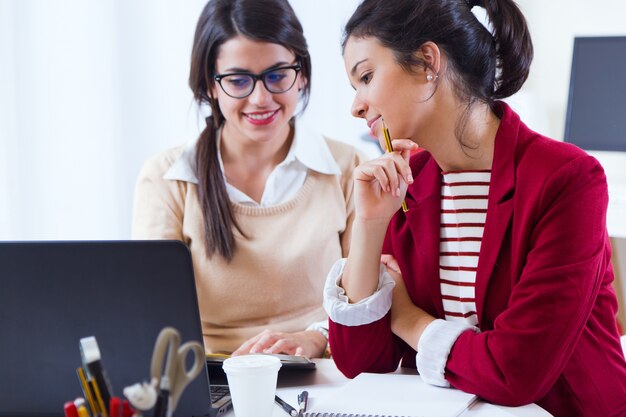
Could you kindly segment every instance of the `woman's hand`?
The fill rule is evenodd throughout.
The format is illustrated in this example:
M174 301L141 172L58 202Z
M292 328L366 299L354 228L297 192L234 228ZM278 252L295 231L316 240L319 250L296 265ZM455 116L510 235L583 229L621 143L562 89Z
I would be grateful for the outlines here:
M282 354L304 356L311 358L318 357L322 357L326 347L327 341L325 337L319 332L315 331L304 331L293 333L273 332L267 329L243 343L239 348L232 353L233 356L250 353L261 353Z
M374 160L359 165L354 171L354 192L355 216L352 227L351 240L349 255L343 271L340 285L344 290L350 302L355 303L371 295L376 291L379 280L380 264L379 259L386 231L391 218L401 205L408 186L413 180L408 162L410 155L410 151L418 147L415 143L406 139L393 141L395 151L384 155Z
M389 255L381 255L381 261L386 267L388 272L394 280L396 285L393 290L391 312L391 328L392 332L402 339L414 349L417 350L418 341L425 328L435 319L415 305L411 299L406 288L400 269L397 262L393 256Z
M392 142L394 151L360 165L354 170L355 190L354 196L356 216L361 219L374 220L388 220L400 207L405 195L407 187L413 180L408 162L411 150L417 149L417 144L407 139L397 139Z

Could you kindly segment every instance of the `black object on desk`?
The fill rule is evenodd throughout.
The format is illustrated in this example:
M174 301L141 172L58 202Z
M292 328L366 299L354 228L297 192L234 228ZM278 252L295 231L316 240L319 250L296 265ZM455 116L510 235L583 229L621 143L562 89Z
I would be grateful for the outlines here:
M120 395L124 387L149 379L151 358L155 340L163 327L171 326L179 330L183 339L202 341L202 337L193 270L189 251L180 241L69 241L65 242L0 242L0 351L6 360L0 360L0 374L6 383L0 391L0 416L26 415L31 416L64 417L63 404L70 398L75 398L81 391L74 372L81 363L76 349L78 341L85 336L95 336L106 365L113 395ZM176 417L214 415L228 408L229 400L219 409L210 406L209 376L206 371L189 385L183 394L176 412Z
M271 354L271 356L279 357L282 365L278 373L278 381L280 382L282 378L287 378L293 375L297 375L303 372L307 373L315 370L316 364L308 357L278 354ZM227 385L227 380L226 375L222 367L223 361L231 356L229 355L215 354L213 355L207 355L207 366L210 379L213 384L218 384Z
M308 391L305 390L300 394L298 396L299 411L299 415L303 415L305 411L306 413L308 402Z
M298 411L289 404L282 399L277 395L275 395L275 402L280 405L280 406L286 413L292 417L294 417L298 416Z

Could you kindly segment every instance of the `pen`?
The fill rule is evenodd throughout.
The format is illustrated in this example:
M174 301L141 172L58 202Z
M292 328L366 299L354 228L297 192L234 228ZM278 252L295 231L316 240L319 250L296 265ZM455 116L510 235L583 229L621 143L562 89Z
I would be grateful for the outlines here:
M100 415L103 417L108 417L108 413L103 399L97 383L94 379L92 379L87 382L90 382L94 394L96 406L98 410Z
M284 411L288 414L293 417L295 417L298 415L298 411L286 402L276 395L275 396L275 402L279 404Z
M65 417L79 417L79 415L77 409L73 401L69 401L64 404L64 411Z
M304 390L301 394L298 395L299 413L298 413L300 416L304 414L304 412L306 412L308 400L308 391Z
M96 406L94 396L90 387L86 379L85 373L83 367L77 367L77 373L80 383L82 389L90 409L94 416L98 414L98 410Z
M160 388L158 395L157 400L153 413L153 417L166 417L169 405L170 387L169 377L167 375L163 375L161 379Z
M90 417L86 407L85 405L80 405L82 406L79 406L77 411L78 413L78 417Z
M135 412L130 406L130 404L128 400L123 400L122 405L122 417L132 417Z
M84 368L88 379L94 380L97 387L105 407L109 406L112 391L110 383L103 365L101 355L98 344L94 336L79 339L79 345L83 367ZM107 411L107 407L103 409L105 415Z
M120 398L118 397L113 396L110 400L109 407L109 417L122 417L121 413L122 409L122 403Z
M87 408L86 402L84 398L80 397L78 397L74 400L74 404L77 410L78 416L79 417L91 417Z
M382 128L385 141L386 147L387 152L393 152L393 148L389 131L384 123L384 119L383 122L383 126ZM402 209L404 213L408 212L408 207L404 199L402 202Z

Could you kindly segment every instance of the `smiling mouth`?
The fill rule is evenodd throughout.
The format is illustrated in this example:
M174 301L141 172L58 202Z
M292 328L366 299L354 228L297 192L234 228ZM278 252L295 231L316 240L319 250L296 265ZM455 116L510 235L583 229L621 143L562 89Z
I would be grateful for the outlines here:
M262 113L245 113L246 117L247 117L253 120L260 121L266 120L270 118L277 113L278 109L274 111L270 111Z

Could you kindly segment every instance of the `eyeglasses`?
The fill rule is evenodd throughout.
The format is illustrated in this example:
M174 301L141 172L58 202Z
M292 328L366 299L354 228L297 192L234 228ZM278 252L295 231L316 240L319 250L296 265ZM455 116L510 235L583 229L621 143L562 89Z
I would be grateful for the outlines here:
M255 88L257 81L262 80L267 91L274 94L284 93L291 89L295 83L298 73L301 69L300 65L292 65L269 69L259 74L255 74L247 72L239 72L215 75L214 78L219 84L223 91L229 96L234 98L241 99L251 95Z

